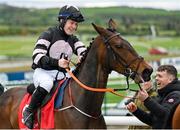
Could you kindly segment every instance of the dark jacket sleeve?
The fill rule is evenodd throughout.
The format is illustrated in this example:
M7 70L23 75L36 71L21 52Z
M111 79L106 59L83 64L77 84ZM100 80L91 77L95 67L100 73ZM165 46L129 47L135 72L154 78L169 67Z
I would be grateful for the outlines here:
M153 98L149 97L144 101L144 105L148 108L147 109L153 113L156 113L156 117L157 116L160 118L164 118L168 116L168 115L171 111L173 105L167 101L169 97L170 98L176 98L172 95L174 94L170 94L168 97L164 98L164 102L163 100L162 104L160 104L155 100Z
M140 120L144 123L149 125L152 126L152 117L150 113L145 112L138 108L134 113L133 111L133 115L134 115Z
M58 60L57 59L53 59L53 58L47 56L43 56L40 61L39 64L40 67L44 69L49 70L55 69L63 72L66 72L65 69L58 66Z
M162 105L157 102L157 101L150 97L148 97L144 102L144 104L151 113L156 113L156 116L160 117L158 118L163 118L167 116L167 115L170 111L167 107L163 106L166 104Z
M54 34L53 28L49 28L47 31L43 32L37 41L36 45L33 52L33 57L32 55L33 62L32 67L33 69L40 68L47 70L58 70L64 72L66 72L65 69L58 66L58 59L54 59L54 58L48 56L48 50L52 43L51 44L52 38Z

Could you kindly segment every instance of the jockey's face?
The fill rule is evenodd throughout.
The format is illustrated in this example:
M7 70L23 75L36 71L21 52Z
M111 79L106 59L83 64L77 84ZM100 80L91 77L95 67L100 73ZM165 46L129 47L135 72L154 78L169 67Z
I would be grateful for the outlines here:
M64 30L67 35L71 35L74 34L77 29L78 26L78 22L74 21L70 19L68 19L65 24L64 29Z

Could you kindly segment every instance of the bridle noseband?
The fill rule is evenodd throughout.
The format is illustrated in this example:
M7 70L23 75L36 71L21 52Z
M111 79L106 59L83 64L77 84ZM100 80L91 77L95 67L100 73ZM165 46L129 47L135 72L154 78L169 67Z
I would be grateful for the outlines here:
M131 78L136 76L136 75L140 76L140 74L138 72L140 65L140 64L144 59L144 58L138 55L137 57L132 60L127 64L125 59L120 56L116 54L116 53L110 45L109 42L111 40L115 37L120 35L120 33L116 33L112 35L106 39L103 39L106 46L108 50L108 52L112 54L115 61L117 61L125 68L124 75L126 76L127 86L128 84L127 88L122 89L118 89L118 91L127 90L135 91L137 90L129 89L129 77L131 77ZM138 60L139 60L138 64L135 70L136 71L132 71L132 69L130 67L133 63L137 61ZM138 83L139 87L141 86Z
M143 60L143 58L138 56L134 59L128 64L126 64L126 61L120 56L116 54L116 53L111 46L110 47L109 41L115 37L120 35L120 33L115 33L115 34L110 36L109 38L105 39L104 38L104 42L108 50L108 52L110 52L113 56L115 59L113 60L116 60L124 67L126 72L125 71L125 75L127 80L128 87L124 89L120 89L104 88L96 88L90 87L85 85L76 78L73 74L73 73L69 72L71 71L67 69L66 70L68 73L79 85L80 86L85 89L90 91L101 92L110 92L118 96L121 96L122 98L122 95L115 92L116 91L126 90L130 90L134 91L131 89L129 89L129 82L128 78L133 74L137 75L138 74L137 72L139 68L140 64ZM76 109L79 112L87 117L91 118L96 119L100 118L102 116L101 112L99 115L95 116L93 116L83 111L77 107L73 104L71 88L70 87L71 86L69 82L69 93L69 94L71 102L71 104L69 106L59 109L59 111L68 110L66 109L72 108ZM135 71L132 71L130 67L131 65L132 64L138 60L139 59L138 65ZM130 97L126 96L127 98L131 98L135 99L134 97ZM108 61L110 61L109 58ZM123 61L125 62L122 62Z

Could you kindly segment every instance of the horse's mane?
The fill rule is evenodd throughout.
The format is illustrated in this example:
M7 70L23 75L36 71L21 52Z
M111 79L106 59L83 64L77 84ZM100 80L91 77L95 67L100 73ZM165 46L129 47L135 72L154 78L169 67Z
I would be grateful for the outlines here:
M87 48L87 49L83 55L82 60L81 58L81 62L76 64L76 68L73 70L73 74L76 75L77 75L81 66L84 62L84 60L85 60L90 49L94 41L94 38L92 38L92 40ZM116 30L115 29L107 28L107 30L112 32L116 32Z
M94 38L92 38L92 40L87 48L87 49L83 55L83 56L80 63L77 63L75 67L77 67L73 70L73 74L76 75L77 75L81 66L84 62L84 60L85 60L90 49L94 41ZM112 29L108 28L107 28L108 31L114 32L117 31Z
M87 51L86 49L85 54L84 52L82 56L84 57L81 58L81 62L76 64L76 66L74 67L77 67L73 70L73 74L76 75L77 75L79 71L81 66L84 62L91 47L93 42L94 42L94 38L92 38L92 40L87 48Z

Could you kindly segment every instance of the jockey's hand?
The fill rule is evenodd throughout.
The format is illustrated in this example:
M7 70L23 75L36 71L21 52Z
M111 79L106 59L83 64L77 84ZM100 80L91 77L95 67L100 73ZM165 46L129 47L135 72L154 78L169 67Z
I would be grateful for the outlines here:
M63 58L59 59L58 63L59 67L64 68L69 68L69 61Z
M137 109L137 107L134 102L130 102L130 103L126 105L126 109L127 109L131 112L135 112Z

